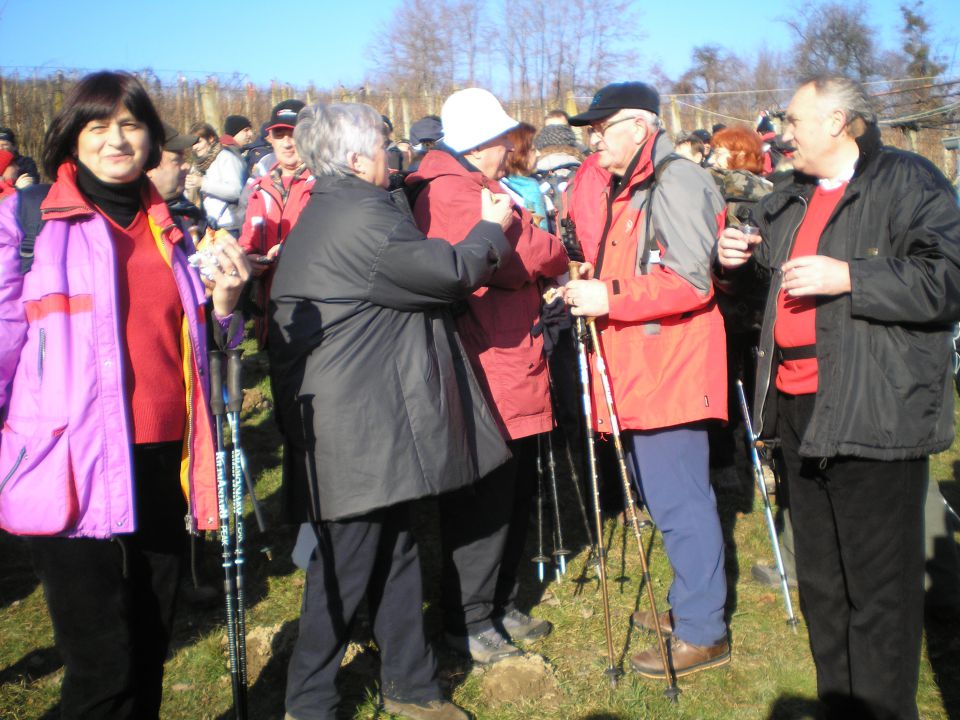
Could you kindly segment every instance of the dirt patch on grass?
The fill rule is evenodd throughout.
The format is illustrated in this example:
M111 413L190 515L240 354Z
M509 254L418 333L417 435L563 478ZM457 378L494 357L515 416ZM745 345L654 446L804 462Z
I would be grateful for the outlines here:
M484 702L492 706L497 706L508 703L536 702L539 707L555 706L559 704L561 692L553 669L539 655L530 655L518 658L508 658L497 663L484 673L481 683L481 692Z

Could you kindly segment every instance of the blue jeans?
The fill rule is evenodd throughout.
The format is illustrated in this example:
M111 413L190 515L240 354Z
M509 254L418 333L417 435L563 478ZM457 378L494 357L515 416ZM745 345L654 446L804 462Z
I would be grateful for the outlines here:
M686 642L702 646L713 645L727 638L724 617L726 594L723 538L714 494L709 481L709 449L707 429L700 425L688 425L653 431L630 431L624 433L625 449L642 497L654 522L661 532L666 553L675 575L668 597L674 618L674 634Z

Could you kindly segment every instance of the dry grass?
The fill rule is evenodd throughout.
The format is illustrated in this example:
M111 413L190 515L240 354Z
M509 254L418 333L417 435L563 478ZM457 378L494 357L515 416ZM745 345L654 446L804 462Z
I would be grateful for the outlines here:
M456 700L481 719L557 718L587 720L648 717L752 720L810 717L815 681L803 623L795 634L786 626L781 596L750 581L750 565L771 558L759 505L752 492L720 489L719 500L728 544L727 569L730 588L728 612L734 659L729 666L681 679L681 702L672 706L662 696L663 684L627 673L613 690L603 675L606 659L602 610L595 572L587 563L583 526L571 494L564 508L564 531L577 551L563 580L539 585L532 564L525 569L524 597L537 615L554 622L555 632L528 649L546 659L548 692L503 703L491 695L490 671L470 668L441 651L441 667ZM5 720L53 720L62 674L42 596L17 540L4 536L0 538L0 715ZM282 719L285 666L295 634L303 576L289 564L292 530L273 522L268 538L275 558L270 562L256 550L267 540L254 530L248 546L251 558L248 584L251 673L255 678L250 691L252 720ZM229 719L230 691L222 643L221 608L205 611L185 609L180 613L165 683L163 717L172 720ZM617 660L621 667L629 667L628 656L654 641L652 637L629 628L628 615L647 598L639 594L641 577L634 538L610 519L608 525L610 593ZM922 718L960 717L960 641L957 624L928 624L931 653L922 661L919 703ZM378 661L362 622L341 675L345 717L378 717L375 701ZM246 417L245 439L254 467L261 469L256 487L270 517L278 515L279 447L269 410L261 409ZM434 505L424 502L418 526L429 600L436 597L437 553ZM934 460L932 474L955 505L960 505L960 454L953 449ZM664 602L671 574L657 535L650 551L654 587L659 602ZM218 579L218 549L210 539L206 549L208 578ZM439 634L438 612L427 602L428 630ZM247 378L268 393L263 374L252 366ZM651 532L646 530L645 546L650 548Z

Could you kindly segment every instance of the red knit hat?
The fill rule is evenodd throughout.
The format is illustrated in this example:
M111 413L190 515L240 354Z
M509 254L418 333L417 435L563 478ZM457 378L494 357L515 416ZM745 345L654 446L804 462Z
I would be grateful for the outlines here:
M0 173L3 173L9 166L14 159L15 156L11 152L4 150L0 150Z

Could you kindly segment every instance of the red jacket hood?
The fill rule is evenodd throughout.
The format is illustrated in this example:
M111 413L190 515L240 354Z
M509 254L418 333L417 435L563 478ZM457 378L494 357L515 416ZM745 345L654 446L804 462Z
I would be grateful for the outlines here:
M72 160L61 164L58 170L57 177L41 205L41 211L44 219L65 219L91 215L97 212L96 208L82 193L77 184L77 166ZM183 237L179 228L171 218L168 207L153 184L148 181L143 184L142 199L148 215L158 227L162 229L170 242L179 242Z

